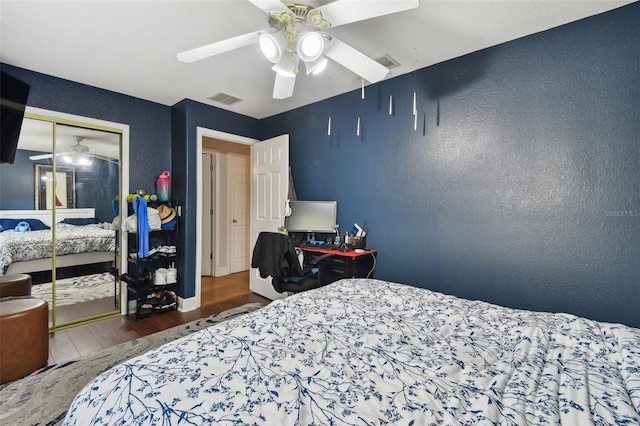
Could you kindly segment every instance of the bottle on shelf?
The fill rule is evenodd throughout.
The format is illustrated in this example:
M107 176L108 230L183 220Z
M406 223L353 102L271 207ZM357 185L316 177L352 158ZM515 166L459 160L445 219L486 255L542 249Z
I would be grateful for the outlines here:
M166 202L170 201L171 191L170 171L162 171L156 181L157 200L161 202Z

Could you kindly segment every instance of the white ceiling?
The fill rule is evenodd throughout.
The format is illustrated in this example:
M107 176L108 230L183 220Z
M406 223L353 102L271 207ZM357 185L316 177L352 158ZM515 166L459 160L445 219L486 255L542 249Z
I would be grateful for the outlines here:
M256 118L263 118L360 88L360 78L333 61L320 76L298 75L293 97L283 100L272 100L274 77L271 65L261 54L256 44L193 63L177 62L176 53L268 27L265 13L246 0L171 1L46 1L0 0L0 60L5 63L171 106L187 98ZM417 9L337 27L328 32L374 59L388 53L402 65L390 71L387 79L478 50L622 6L635 0L546 0L538 1L516 0L489 1L479 0L453 1L421 0ZM230 108L207 99L220 91L244 99ZM297 2L317 6L330 1L300 0ZM389 0L337 0L355 1L366 7L368 2Z

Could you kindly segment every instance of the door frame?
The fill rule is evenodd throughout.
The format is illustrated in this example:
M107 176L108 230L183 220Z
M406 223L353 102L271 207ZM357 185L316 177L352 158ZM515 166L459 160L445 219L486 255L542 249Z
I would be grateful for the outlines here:
M202 241L201 237L202 227L202 213L203 199L202 188L198 184L196 202L196 250L195 281L195 298L184 300L183 310L187 311L199 308L201 304L201 276L202 266L201 262L202 250ZM259 140L198 126L196 129L196 156L198 160L196 163L197 167L196 181L201 182L203 173L201 161L203 150L203 137L209 137L224 140L229 142L250 145L260 141Z
M200 156L201 164L202 166L202 160L207 156L209 156L211 161L210 166L216 169L211 174L211 181L209 184L211 188L211 205L217 204L215 199L218 195L217 186L217 179L219 156L217 151L206 148L203 148L202 154ZM215 276L215 270L214 259L217 255L215 248L215 241L210 237L210 257L207 268L211 270L211 276ZM217 218L216 212L212 210L209 216L212 218L210 226L212 235L217 234L215 222ZM204 271L207 260L202 252L205 246L204 239L201 242L201 252L200 256L201 260L201 273ZM204 219L208 214L203 210L204 206L205 195L203 191L202 201L203 199L203 205L201 209L201 218ZM202 168L202 172L203 178L207 172L206 168ZM202 189L207 188L204 181L201 181ZM203 225L199 235L203 235L205 228Z

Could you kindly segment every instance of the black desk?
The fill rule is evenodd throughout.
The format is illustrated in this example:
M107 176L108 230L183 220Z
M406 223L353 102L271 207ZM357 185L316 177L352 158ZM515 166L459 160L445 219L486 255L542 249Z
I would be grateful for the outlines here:
M319 248L301 247L304 253L306 264L316 258L325 254L335 254L332 258L324 264L319 272L319 278L321 281L321 286L344 278L364 278L371 277L375 266L377 255L377 250L369 250L361 253L353 251L344 252L339 250L328 250Z

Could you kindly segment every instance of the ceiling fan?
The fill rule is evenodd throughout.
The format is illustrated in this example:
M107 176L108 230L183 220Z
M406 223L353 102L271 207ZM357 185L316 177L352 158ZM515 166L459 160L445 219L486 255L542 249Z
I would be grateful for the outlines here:
M304 4L285 4L278 0L248 0L267 14L270 28L241 35L179 53L177 59L183 62L192 62L253 44L258 43L265 57L274 64L272 69L276 74L273 95L274 99L283 99L292 96L300 60L304 63L307 74L321 72L327 64L328 58L338 63L371 83L384 79L388 72L387 68L354 48L325 32L329 28L390 14L414 8L419 5L419 0L389 0L379 1L337 0L315 8Z
M78 166L87 166L91 164L94 157L110 162L117 163L114 159L92 153L91 152L89 146L80 143L86 138L83 136L75 136L76 141L76 145L72 145L66 148L66 151L56 153L56 157L60 157L63 162L69 165ZM30 156L29 159L35 161L52 158L54 154L43 154L39 155Z

